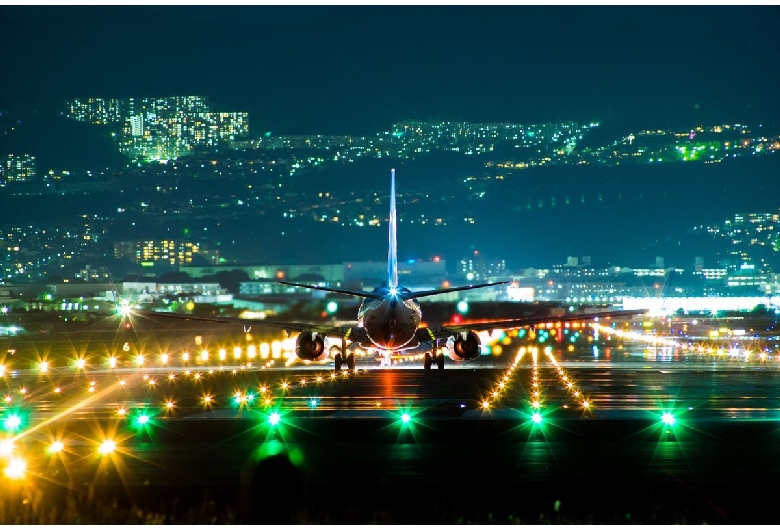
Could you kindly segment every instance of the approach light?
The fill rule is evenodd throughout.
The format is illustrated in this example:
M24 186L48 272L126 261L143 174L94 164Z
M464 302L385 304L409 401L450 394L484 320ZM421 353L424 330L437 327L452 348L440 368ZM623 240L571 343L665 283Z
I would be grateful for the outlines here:
M98 448L98 452L103 455L111 454L116 448L116 443L112 440L104 440Z
M62 441L55 441L49 446L48 451L50 453L56 453L60 452L64 449L64 445Z
M4 469L5 475L9 478L14 479L18 479L23 477L26 469L26 464L24 460L20 458L13 458L8 462L8 466Z

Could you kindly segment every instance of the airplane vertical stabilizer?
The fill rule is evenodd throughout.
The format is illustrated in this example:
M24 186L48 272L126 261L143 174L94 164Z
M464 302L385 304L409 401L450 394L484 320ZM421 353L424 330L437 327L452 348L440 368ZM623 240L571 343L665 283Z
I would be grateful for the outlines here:
M391 169L390 213L389 216L389 239L388 262L388 287L393 288L398 287L397 254L397 236L396 231L397 227L396 218L395 172L395 169Z

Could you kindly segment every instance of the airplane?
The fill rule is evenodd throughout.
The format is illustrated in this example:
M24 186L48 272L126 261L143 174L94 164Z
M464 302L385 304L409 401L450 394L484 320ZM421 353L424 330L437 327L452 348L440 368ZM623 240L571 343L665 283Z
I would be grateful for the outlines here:
M146 315L225 323L251 324L281 328L289 335L297 330L295 353L299 359L307 361L325 361L331 356L330 337L341 339L341 346L334 356L336 372L344 365L353 372L356 367L355 354L348 349L353 345L384 355L384 364L389 364L390 357L401 352L429 345L431 350L425 352L423 366L425 370L430 370L435 362L438 369L444 369L444 349L450 359L457 362L475 360L481 353L481 340L477 331L500 329L508 330L529 327L551 321L581 321L590 319L630 317L647 312L644 310L617 310L585 314L571 314L553 317L546 316L499 320L485 322L443 325L437 328L421 327L422 317L419 299L446 293L498 286L511 282L502 281L414 292L398 282L396 200L395 181L395 169L391 169L388 264L386 280L371 292L325 287L278 280L279 284L358 297L363 299L358 309L356 325L335 326L324 323L289 323L222 317L202 317L172 313L141 312ZM446 339L445 348L440 348L440 342Z

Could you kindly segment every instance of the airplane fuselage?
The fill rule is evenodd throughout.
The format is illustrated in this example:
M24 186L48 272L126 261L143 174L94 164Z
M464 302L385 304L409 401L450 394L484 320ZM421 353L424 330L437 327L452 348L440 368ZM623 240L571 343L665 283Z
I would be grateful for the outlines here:
M421 321L421 312L419 304L415 299L405 299L399 294L403 292L410 292L405 288L390 289L383 287L374 291L385 295L380 299L364 299L358 311L358 319L361 323L371 343L378 349L388 351L395 351L417 346L415 335Z

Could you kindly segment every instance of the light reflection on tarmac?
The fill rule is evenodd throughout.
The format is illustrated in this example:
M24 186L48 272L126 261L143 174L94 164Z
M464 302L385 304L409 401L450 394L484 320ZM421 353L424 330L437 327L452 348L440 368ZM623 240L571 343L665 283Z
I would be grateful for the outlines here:
M383 368L366 359L358 360L358 373L336 372L324 365L261 368L236 365L158 366L74 369L51 350L49 370L44 374L14 356L0 384L2 418L6 431L0 462L7 470L14 455L26 458L27 479L74 489L121 486L129 494L153 487L236 488L260 453L280 450L301 461L302 478L311 491L326 491L344 484L424 488L474 487L472 479L461 476L464 468L481 484L496 482L510 489L551 480L573 485L618 479L632 484L676 480L713 484L750 473L758 477L766 469L780 468L775 423L780 417L779 359L772 357L702 354L613 341L588 343L573 350L531 343L468 363L446 363L446 369L425 371L416 363ZM20 419L17 427L5 424L14 414Z
M369 359L360 359L357 373L334 373L328 364L258 367L245 364L181 365L176 364L110 368L58 366L56 352L49 353L50 367L45 374L34 368L7 370L0 384L5 408L23 406L35 421L76 418L95 414L107 419L119 410L137 408L138 403L162 409L169 418L205 417L200 413L225 409L223 416L242 408L281 407L290 412L339 411L339 417L348 417L351 411L381 411L399 403L449 415L455 407L460 417L496 415L527 408L553 408L560 414L585 414L592 419L639 417L670 407L684 407L699 418L773 418L780 389L773 381L780 368L780 358L754 355L704 354L666 347L655 348L631 342L618 345L593 343L569 351L529 344L513 367L513 355L485 356L471 363L447 362L446 370L425 372L417 363L399 363L388 369ZM538 370L538 388L532 388L531 372ZM532 360L531 348L536 348L536 361ZM15 358L15 365L26 364Z

